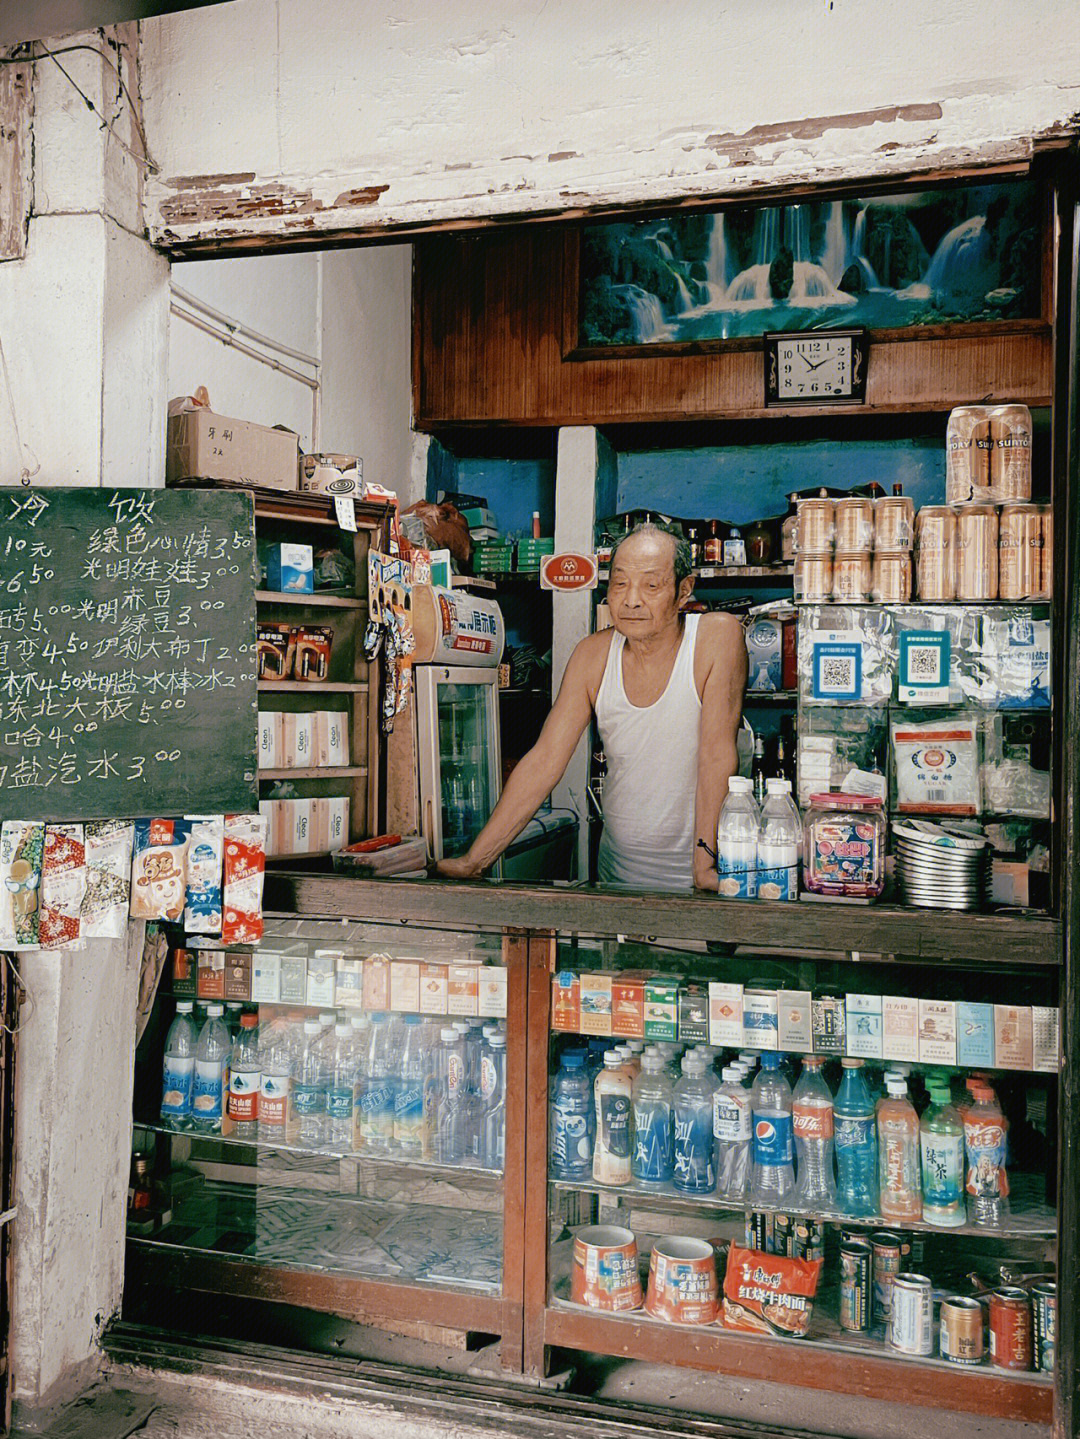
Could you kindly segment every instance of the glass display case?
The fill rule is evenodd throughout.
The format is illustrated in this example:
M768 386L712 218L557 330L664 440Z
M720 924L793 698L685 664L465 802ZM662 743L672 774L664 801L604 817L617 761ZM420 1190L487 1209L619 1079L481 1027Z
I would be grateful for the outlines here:
M501 778L497 670L422 664L415 667L421 826L433 858L452 857L464 853L487 821L500 796Z

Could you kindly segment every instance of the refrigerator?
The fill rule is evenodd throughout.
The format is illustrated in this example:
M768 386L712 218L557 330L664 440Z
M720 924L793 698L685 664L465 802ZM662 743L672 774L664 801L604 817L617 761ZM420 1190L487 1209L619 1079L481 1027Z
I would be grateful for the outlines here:
M498 669L430 664L414 666L420 812L420 826L434 860L463 854L491 814L501 794L501 758L497 680ZM491 873L501 878L501 863Z

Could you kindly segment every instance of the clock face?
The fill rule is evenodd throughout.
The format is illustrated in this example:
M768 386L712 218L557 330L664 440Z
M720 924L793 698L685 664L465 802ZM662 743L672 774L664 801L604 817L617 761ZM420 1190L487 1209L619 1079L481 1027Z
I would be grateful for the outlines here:
M772 334L765 337L766 385L766 401L772 404L809 403L826 404L839 400L862 399L865 393L866 365L865 341L862 334L843 333L794 334Z

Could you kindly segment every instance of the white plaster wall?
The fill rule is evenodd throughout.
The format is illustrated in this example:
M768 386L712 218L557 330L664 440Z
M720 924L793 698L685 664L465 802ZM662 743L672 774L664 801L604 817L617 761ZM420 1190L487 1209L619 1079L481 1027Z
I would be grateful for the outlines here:
M168 243L266 233L402 224L701 194L726 194L797 178L877 174L1028 153L1030 136L1049 133L1080 111L1080 32L1073 0L920 0L900 13L889 0L737 0L656 7L655 0L584 6L573 0L513 0L495 9L481 0L360 7L345 0L240 0L144 22L142 60L150 143L163 172L147 189L152 232Z

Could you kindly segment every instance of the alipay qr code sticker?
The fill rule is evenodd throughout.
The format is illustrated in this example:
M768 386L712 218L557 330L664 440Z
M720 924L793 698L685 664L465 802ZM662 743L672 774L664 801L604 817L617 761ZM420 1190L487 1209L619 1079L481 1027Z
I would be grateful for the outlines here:
M898 696L901 701L925 704L948 703L950 686L951 637L949 631L935 632L903 631L899 637L899 659Z
M862 645L857 643L815 642L813 648L812 675L812 698L817 699L859 701L862 697Z

